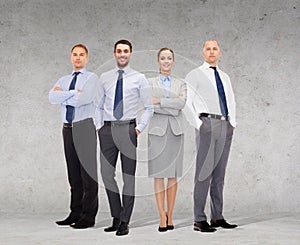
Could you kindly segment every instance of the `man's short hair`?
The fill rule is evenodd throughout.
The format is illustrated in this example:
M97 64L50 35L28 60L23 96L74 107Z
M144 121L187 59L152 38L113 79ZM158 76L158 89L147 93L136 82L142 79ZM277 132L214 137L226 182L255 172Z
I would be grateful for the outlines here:
M75 48L78 47L83 48L86 52L88 55L88 49L85 45L81 44L77 44L73 46L71 50L71 54Z
M118 41L117 41L114 46L114 52L116 52L116 48L118 44L124 44L129 46L130 48L130 52L132 52L132 45L130 41L123 39Z

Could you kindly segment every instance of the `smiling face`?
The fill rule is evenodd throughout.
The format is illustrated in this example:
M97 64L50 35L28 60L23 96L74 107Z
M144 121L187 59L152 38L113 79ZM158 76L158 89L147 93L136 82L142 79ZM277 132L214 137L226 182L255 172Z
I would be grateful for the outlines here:
M212 66L216 66L219 58L220 58L222 54L219 46L217 42L218 41L210 40L208 41L206 41L203 48L202 55L204 58L206 62Z
M88 55L85 49L81 47L76 47L72 50L70 59L73 66L74 71L77 71L85 67L88 61Z
M115 49L114 56L116 60L118 68L123 69L128 65L130 60L131 54L130 46L126 44L121 44L121 43L117 45Z
M158 56L158 62L160 69L160 73L165 74L170 74L171 72L172 67L174 63L174 58L173 53L169 50L161 50Z

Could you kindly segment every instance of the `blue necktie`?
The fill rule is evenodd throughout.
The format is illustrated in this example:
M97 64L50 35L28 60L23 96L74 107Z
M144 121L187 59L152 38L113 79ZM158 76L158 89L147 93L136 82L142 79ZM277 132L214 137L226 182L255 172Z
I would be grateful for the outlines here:
M66 120L69 122L67 123L72 123L73 119L74 119L75 109L73 106L69 105L67 105L66 108L67 109L66 112ZM69 87L69 90L73 90L75 89L75 85L77 80L77 75L81 73L79 72L74 72L73 75L75 75L73 78Z
M221 79L217 70L216 67L209 66L214 70L214 71L216 83L217 84L217 88L219 96L219 101L221 109L221 112L223 116L228 116L228 109L226 99L226 97L223 85Z
M118 120L122 118L123 114L123 75L124 71L122 70L118 70L119 75L118 78L116 86L115 95L114 105L114 109L113 113L114 117Z

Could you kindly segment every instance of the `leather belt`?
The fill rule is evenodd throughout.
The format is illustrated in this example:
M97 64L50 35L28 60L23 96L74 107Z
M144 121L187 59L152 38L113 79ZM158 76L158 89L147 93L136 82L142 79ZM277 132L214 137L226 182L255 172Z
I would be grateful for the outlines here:
M230 119L230 117L228 116L219 115L206 113L201 113L199 117L204 117L216 119L225 121L229 121Z
M134 119L130 119L132 120L120 121L104 121L104 125L107 126L123 125L135 124L136 122L136 120Z
M73 126L73 124L71 123L63 123L63 127L66 128L72 128Z
M66 128L73 128L74 125L79 126L79 125L88 123L93 124L93 119L91 118L87 118L76 122L70 123L63 123L63 127Z

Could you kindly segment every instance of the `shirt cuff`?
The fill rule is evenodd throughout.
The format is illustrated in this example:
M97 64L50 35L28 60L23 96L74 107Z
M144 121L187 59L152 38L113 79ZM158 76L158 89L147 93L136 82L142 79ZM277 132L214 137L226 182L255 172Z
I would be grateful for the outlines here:
M146 127L142 124L138 124L135 129L138 129L141 133L145 128Z

